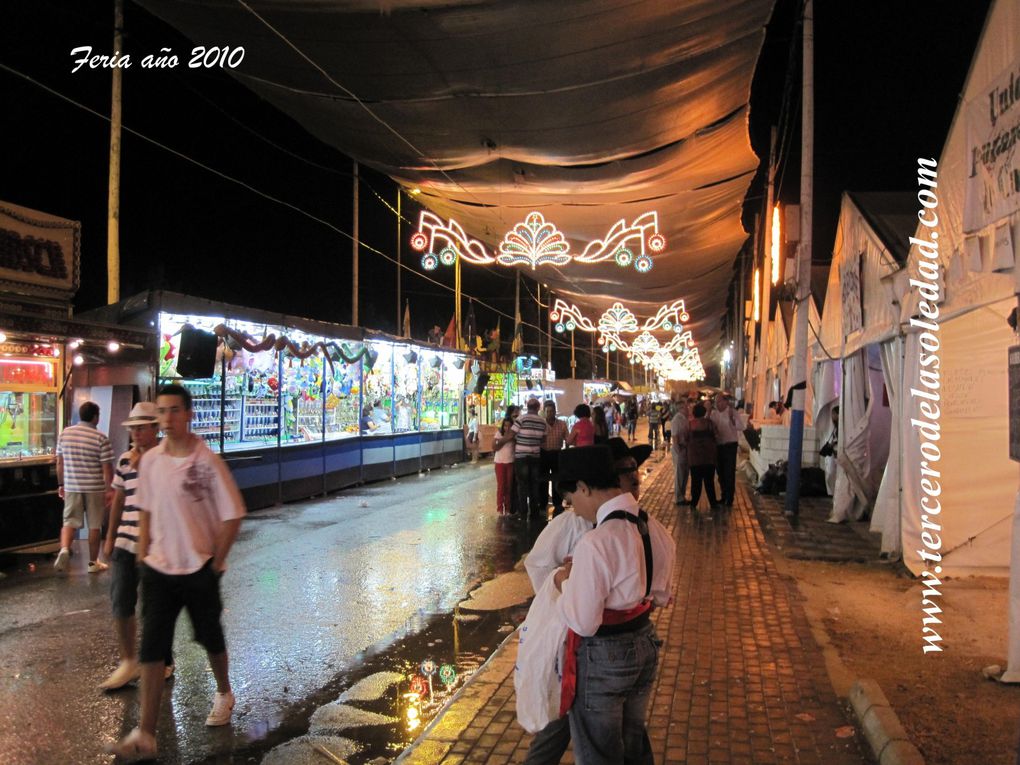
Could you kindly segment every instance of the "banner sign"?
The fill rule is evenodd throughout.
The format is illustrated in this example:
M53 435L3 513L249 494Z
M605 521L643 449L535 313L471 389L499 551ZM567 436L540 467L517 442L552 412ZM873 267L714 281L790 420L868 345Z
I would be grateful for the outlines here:
M80 223L61 218L0 201L0 289L34 295L70 299L79 286L80 240Z
M974 233L1020 209L1020 130L1020 55L1003 72L966 106L966 155L967 175L965 191L964 222L964 233Z

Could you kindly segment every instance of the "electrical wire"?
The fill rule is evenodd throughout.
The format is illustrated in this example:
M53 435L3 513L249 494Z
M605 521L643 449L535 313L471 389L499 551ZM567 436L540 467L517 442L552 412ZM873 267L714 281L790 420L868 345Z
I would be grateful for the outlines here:
M144 141L224 180L239 186L269 201L291 210L321 225L353 242L357 241L359 247L379 256L410 273L440 287L449 292L456 292L455 288L447 285L422 273L364 242L356 240L352 235L332 223L289 202L274 196L257 188L246 182L229 175L126 125L122 125L122 130ZM34 85L54 96L108 123L110 118L103 114L20 71L0 62L0 70L5 71ZM513 321L514 317L477 297L462 291L461 295L496 313ZM540 327L526 322L521 323L542 331Z

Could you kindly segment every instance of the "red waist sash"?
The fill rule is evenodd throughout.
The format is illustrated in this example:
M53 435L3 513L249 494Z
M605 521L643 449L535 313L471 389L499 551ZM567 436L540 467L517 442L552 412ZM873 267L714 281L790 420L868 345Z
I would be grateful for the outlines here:
M564 663L561 687L560 717L565 716L573 704L576 695L577 651L583 638L568 628L564 657ZM651 601L645 601L630 609L626 610L604 609L602 616L602 625L617 625L631 621L650 611L652 605Z

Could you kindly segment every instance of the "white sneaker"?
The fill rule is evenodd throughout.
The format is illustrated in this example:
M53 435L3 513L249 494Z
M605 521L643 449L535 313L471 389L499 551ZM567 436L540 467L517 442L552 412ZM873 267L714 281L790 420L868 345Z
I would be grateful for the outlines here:
M88 563L88 573L100 573L107 570L109 568L108 564L98 560Z
M137 680L140 676L140 668L137 660L122 660L114 672L104 681L99 686L102 690L111 691L121 689L129 683Z
M54 569L59 572L65 572L68 568L70 556L70 551L66 548L61 548L54 563Z
M235 704L235 698L233 692L221 693L216 691L213 702L213 706L206 720L206 725L211 727L228 725L230 723L233 709Z
M133 762L157 759L157 746L155 738L150 734L144 732L135 727L126 737L116 744L107 745L103 748L107 753L112 754L128 762Z

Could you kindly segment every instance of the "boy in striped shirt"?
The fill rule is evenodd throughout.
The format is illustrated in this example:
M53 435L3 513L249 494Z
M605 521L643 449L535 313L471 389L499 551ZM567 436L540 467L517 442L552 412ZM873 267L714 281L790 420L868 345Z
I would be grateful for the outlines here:
M100 686L105 691L117 690L140 677L140 671L136 649L137 621L135 615L139 581L136 557L139 528L139 520L135 497L138 478L138 468L142 455L158 443L158 409L153 402L140 402L134 406L127 420L122 423L130 432L133 447L122 454L117 462L112 483L115 492L104 553L113 566L110 594L121 661L117 668ZM165 660L165 679L173 674L172 651L168 651Z

